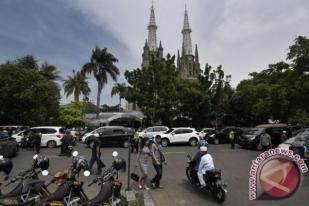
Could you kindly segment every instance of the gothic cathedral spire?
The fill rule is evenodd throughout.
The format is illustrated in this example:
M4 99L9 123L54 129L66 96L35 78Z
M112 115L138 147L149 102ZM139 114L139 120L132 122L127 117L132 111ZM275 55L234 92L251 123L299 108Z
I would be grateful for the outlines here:
M189 20L188 15L187 8L185 8L184 21L183 30L182 28L183 40L183 53L186 55L192 55L192 46L191 35L191 31L192 31L189 25Z
M149 24L147 28L148 28L148 44L150 51L156 51L157 49L157 40L156 33L157 27L155 19L154 7L152 3L151 10L150 19Z

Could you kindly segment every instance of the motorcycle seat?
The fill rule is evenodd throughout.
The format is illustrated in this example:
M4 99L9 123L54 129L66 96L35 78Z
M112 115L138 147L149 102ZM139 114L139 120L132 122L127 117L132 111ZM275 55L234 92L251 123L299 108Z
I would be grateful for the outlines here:
M3 193L0 197L0 199L2 199L10 197L14 197L18 196L22 194L23 184L20 182L11 192L4 194Z

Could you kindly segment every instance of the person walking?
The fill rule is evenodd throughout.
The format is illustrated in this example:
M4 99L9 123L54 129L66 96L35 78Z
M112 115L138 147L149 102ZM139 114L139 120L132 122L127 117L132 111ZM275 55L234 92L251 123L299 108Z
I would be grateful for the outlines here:
M30 138L33 146L33 150L35 154L39 154L40 152L41 141L42 135L39 130L40 129L33 129L35 130L31 130L30 134Z
M285 130L284 130L281 136L281 143L285 142L288 138Z
M73 139L73 138L71 134L69 129L68 128L65 132L65 135L62 137L61 142L61 148L59 156L64 155L66 150L68 150L69 144L70 146Z
M135 152L134 151L135 148L136 152L137 153L138 153L139 141L139 133L137 130L134 134L133 139L131 141L131 153Z
M231 149L235 149L235 133L232 129L229 134L229 137L231 145Z
M271 138L269 134L264 131L261 134L260 139L260 143L262 147L262 150L265 151L271 148L272 146Z
M139 152L137 156L136 161L135 167L136 167L140 166L140 170L142 174L142 175L139 180L139 189L144 189L149 190L149 188L147 186L148 170L149 164L148 160L150 156L157 165L159 165L160 164L153 155L152 151L151 150L151 146L150 141L148 137L144 137L141 141L141 144Z
M104 164L101 160L100 141L98 138L97 134L95 134L95 135L91 137L90 142L90 147L92 151L91 160L90 158L89 166L89 170L92 174L92 169L95 162L97 163L97 171L96 175L100 175L102 173L102 169L105 165Z
M153 155L157 161L158 162L153 162L153 165L156 172L156 175L152 178L151 183L151 185L153 189L158 188L164 188L160 185L161 177L162 179L163 167L163 163L167 163L165 161L165 157L163 153L163 149L161 145L161 137L160 135L156 135L155 137L155 141L152 145L152 149ZM157 164L158 163L160 164Z

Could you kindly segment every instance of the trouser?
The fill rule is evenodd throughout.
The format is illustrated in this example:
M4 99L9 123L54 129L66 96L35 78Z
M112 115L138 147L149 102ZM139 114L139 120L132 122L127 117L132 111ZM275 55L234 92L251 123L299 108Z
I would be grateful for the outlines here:
M210 176L213 170L208 170L210 171L206 171L204 175L202 172L199 172L197 173L199 181L201 186L206 186L206 184L205 180L206 180L211 177L212 176Z
M271 147L268 145L262 145L262 151L265 151L269 149Z
M68 149L69 144L63 143L62 142L60 154L65 154L63 153L67 150L65 149Z
M41 153L40 152L40 143L36 143L32 146L34 146L34 152L37 154Z
M131 147L131 151L133 154L135 148L137 154L138 152L138 141L134 140L133 142L132 140Z
M154 165L156 164L153 165L156 171L156 174L151 181L151 183L154 183L156 187L159 187L160 185L160 181L162 177L163 169L162 164L158 165Z
M234 149L235 147L235 140L230 140L231 144L231 148Z
M89 163L89 169L92 173L92 168L95 162L96 162L97 166L97 173L101 173L102 169L101 165L99 161L100 161L99 157L92 155Z

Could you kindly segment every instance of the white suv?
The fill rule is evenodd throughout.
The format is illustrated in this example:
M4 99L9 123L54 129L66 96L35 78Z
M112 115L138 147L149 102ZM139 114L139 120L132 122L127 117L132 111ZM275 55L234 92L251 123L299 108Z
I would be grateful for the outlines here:
M44 126L40 127L34 127L29 129L37 129L41 132L42 136L41 141L41 145L42 147L46 147L53 148L61 145L61 139L63 136L65 132L65 128L61 127L55 127ZM29 132L29 130L25 130L23 131L18 133L14 135L11 136L16 139L17 142L20 142L24 135Z
M169 130L164 134L161 135L162 140L161 143L164 148L170 144L181 143L190 143L188 144L195 147L200 139L200 136L198 132L193 128L187 128L189 127L185 128L173 128Z
M168 127L164 126L152 126L154 127L149 127L145 129L141 132L139 132L139 137L143 137L141 138L147 137L151 139L155 137L157 135L161 135L168 131L169 129Z

